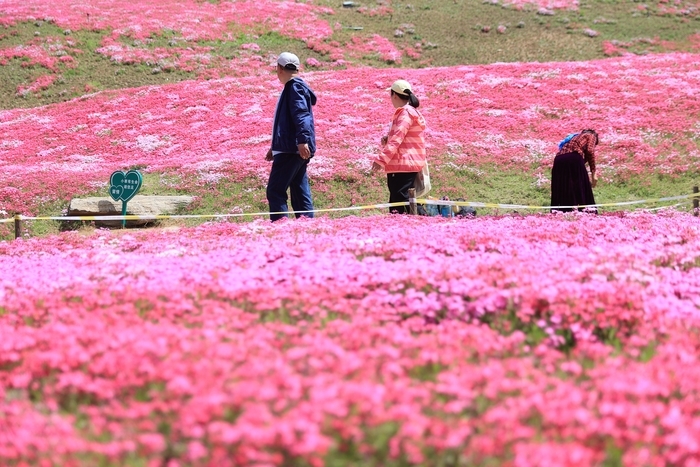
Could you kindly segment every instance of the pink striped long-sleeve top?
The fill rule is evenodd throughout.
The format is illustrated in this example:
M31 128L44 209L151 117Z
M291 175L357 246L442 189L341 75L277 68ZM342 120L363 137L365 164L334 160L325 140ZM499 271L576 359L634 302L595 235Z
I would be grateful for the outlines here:
M421 171L426 163L426 154L425 143L423 134L426 126L424 117L413 107L407 105L396 109L386 144L381 153L375 161L383 167L386 173L405 173Z

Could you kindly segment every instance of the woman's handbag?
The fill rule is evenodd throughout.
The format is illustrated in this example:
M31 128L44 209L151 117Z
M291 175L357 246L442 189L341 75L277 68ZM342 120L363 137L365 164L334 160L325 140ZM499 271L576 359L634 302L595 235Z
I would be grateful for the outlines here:
M414 183L414 187L416 191L416 197L419 198L423 197L428 194L431 189L431 185L429 169L427 161L422 169L417 175Z

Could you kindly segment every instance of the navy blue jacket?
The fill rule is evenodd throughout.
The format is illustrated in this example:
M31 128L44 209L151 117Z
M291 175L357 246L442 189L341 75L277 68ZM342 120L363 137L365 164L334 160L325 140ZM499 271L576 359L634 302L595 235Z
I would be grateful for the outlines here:
M316 104L317 98L307 83L298 78L294 78L287 82L280 96L273 126L271 150L286 153L298 153L298 144L307 143L312 156L316 152L315 132L312 106Z

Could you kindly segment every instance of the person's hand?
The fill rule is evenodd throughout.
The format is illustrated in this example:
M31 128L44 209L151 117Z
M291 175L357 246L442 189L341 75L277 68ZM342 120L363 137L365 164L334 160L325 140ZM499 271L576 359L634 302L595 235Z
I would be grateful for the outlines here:
M309 159L311 154L307 143L302 143L304 144L298 144L298 148L300 156L303 159Z
M376 162L373 162L371 169L374 173L375 172L382 170L383 168L381 165Z
M597 184L598 179L596 174L592 173L594 174L591 174L591 184L592 188L595 188Z
M268 161L272 161L274 157L273 156L272 151L270 148L266 154L265 159Z
M382 136L381 140L381 144L382 146L386 145L388 140L388 136Z

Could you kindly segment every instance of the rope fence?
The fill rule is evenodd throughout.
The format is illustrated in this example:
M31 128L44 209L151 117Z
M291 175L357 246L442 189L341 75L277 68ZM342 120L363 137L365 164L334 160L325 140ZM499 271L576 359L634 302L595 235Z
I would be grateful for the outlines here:
M272 214L299 214L358 211L365 210L384 209L401 206L409 206L410 214L417 214L417 205L429 205L499 209L551 210L564 209L579 209L629 206L644 204L657 204L666 202L683 201L672 205L655 208L651 210L682 206L692 199L694 216L699 214L700 194L696 185L692 194L619 202L572 206L546 206L460 201L415 198L415 189L409 189L409 202L384 203L360 206L353 206L342 208L330 208L301 211L272 212L266 211L247 213L183 215L109 215L87 216L26 216L18 214L13 217L0 219L0 224L15 223L15 238L21 237L21 221L45 220L64 221L111 221L144 220L183 219L219 219L243 217L268 216Z
M587 205L565 206L542 206L530 205L508 204L459 201L440 200L430 199L420 199L410 198L409 203L436 205L464 206L488 208L510 209L546 210L569 209L580 209L606 207L627 206L642 204L654 204L671 201L686 200L699 197L695 194L677 196L638 200L610 203L603 203Z

